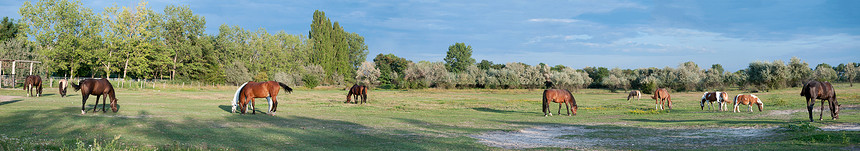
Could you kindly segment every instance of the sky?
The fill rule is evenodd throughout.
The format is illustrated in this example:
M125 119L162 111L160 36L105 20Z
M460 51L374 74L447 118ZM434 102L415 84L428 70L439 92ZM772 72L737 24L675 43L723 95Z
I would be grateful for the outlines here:
M461 42L471 46L476 61L487 60L497 63L520 62L532 65L542 63L580 68L597 66L629 69L653 67L675 67L684 62L693 61L703 68L709 68L713 64L721 64L728 72L744 69L752 62L781 60L787 63L791 57L797 57L813 66L822 63L834 65L860 61L860 0L819 1L815 0L755 0L671 1L577 0L542 0L538 1L498 0L443 1L439 0L352 0L266 1L153 0L147 2L154 11L161 12L166 5L188 5L194 13L204 16L207 22L206 33L216 35L221 24L237 25L247 30L265 29L269 32L284 31L291 34L307 35L314 10L321 10L333 21L337 21L347 31L364 36L369 49L368 61L372 60L377 54L391 54L415 61L442 61L449 45ZM83 4L98 13L108 6L134 6L138 1L85 0ZM0 0L0 15L20 19L18 10L24 1Z

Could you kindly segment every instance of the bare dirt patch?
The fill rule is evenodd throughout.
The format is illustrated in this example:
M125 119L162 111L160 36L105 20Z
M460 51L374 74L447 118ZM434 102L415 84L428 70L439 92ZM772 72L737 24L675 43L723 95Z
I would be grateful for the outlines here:
M698 129L659 129L628 127L608 126L539 126L515 131L496 131L470 136L477 139L482 143L490 146L511 149L550 147L581 149L589 150L594 149L619 149L623 150L630 149L691 149L714 146L733 145L741 138L745 139L762 138L773 135L775 128L720 128Z
M860 123L840 123L842 124L837 124L829 125L821 127L820 128L825 131L860 131Z

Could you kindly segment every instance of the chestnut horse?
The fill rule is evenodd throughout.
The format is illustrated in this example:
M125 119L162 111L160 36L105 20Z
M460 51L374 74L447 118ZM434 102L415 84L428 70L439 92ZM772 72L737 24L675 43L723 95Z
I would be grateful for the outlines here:
M545 114L545 118L549 113L549 116L552 116L549 106L550 102L560 103L559 104L558 114L560 115L561 105L564 104L567 108L568 116L571 116L571 110L573 113L573 115L576 115L578 108L576 101L572 94L568 90L560 89L546 89L543 94L543 99L542 103L543 111Z
M728 100L728 94L724 92L720 92L716 91L718 92L705 92L702 97L701 102L701 109L704 110L705 103L706 103L710 104L708 105L710 111L712 107L714 102L717 102L719 109L719 111L727 111L727 109L726 104L730 103L730 100Z
M97 112L98 103L101 95L107 95L102 101L102 111L106 112L105 108L106 104L107 98L110 97L110 105L113 112L118 112L117 104L117 100L115 96L115 90L110 82L106 79L102 78L103 79L89 79L81 80L78 85L73 83L71 84L75 91L80 91L82 95L82 109L81 107L82 114L85 114L85 105L89 95L93 95L97 96L96 103L93 110L95 112Z
M655 90L654 95L650 98L655 99L655 110L658 109L663 110L664 101L666 101L668 103L666 104L669 109L672 109L672 105L671 98L670 94L669 94L667 89L663 88L657 88L659 89Z
M60 80L59 81L59 92L61 96L61 97L65 97L67 92L68 81L66 79L62 79Z
M763 111L763 104L761 100L757 96L752 94L748 95L738 94L734 99L734 105L733 112L740 112L739 109L739 104L748 105L749 111L752 112L752 106L751 108L752 103L757 105L760 112Z
M32 94L35 89L36 93L35 97L40 97L40 96L42 93L42 82L40 76L34 75L30 75L26 77L25 81L24 90L28 91L27 95L28 97L33 96Z
M252 115L256 113L255 106L255 102L254 98L266 98L269 104L269 108L266 114L273 115L277 110L277 95L282 87L287 93L292 92L292 89L286 85L286 84L274 81L268 81L264 82L249 82L242 85L239 89L237 93L237 100L234 100L240 109L240 114L245 114L249 100L251 104ZM234 106L234 112L235 110L236 106Z
M809 116L811 122L814 122L812 115L814 104L815 99L820 99L822 103L821 108L821 112L819 120L823 120L824 102L826 99L829 103L832 119L834 120L838 119L839 109L841 105L837 101L835 89L833 89L832 85L828 82L811 81L804 86L800 95L806 97Z
M356 104L359 103L359 99L361 99L361 104L366 103L367 95L367 87L363 85L353 85L348 92L347 96L347 100L343 103L347 103L351 102L351 96L355 98L356 101L355 102Z
M638 102L641 97L641 92L637 90L634 90L632 91L628 94L627 98L628 102L631 98L635 97Z

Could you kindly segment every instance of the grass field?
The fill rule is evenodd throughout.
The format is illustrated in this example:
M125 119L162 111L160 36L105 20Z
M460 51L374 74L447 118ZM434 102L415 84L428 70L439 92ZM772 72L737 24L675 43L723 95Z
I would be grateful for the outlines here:
M133 150L341 150L498 150L513 149L489 146L479 137L549 128L568 129L565 134L550 138L570 142L592 141L597 142L567 148L591 150L636 150L689 149L723 150L736 149L747 150L808 149L819 150L860 150L860 131L820 131L819 127L857 126L860 121L860 88L840 84L836 87L843 109L838 120L830 120L828 111L822 121L808 123L805 100L799 94L799 87L768 92L756 93L765 102L765 111L736 113L701 110L699 104L702 92L672 93L674 109L663 111L653 111L654 101L646 96L640 101L627 101L625 92L612 93L607 90L587 89L574 92L579 108L578 115L543 117L540 105L541 90L494 90L476 89L454 90L433 89L417 90L369 90L369 103L364 105L344 104L346 91L341 89L310 90L299 88L291 94L281 92L279 109L276 116L231 114L229 101L235 91L231 88L180 89L119 89L117 96L120 106L119 113L92 113L93 97L87 102L88 114L80 115L81 97L79 92L70 91L71 97L61 98L55 88L45 89L45 96L29 99L21 89L1 89L0 96L0 150L72 150L76 149ZM725 135L710 135L739 128L755 130L764 136L731 137L739 140L712 137ZM539 145L535 147L514 147L547 150L561 150L565 148ZM258 111L268 108L265 99L258 99ZM663 138L655 142L636 143L637 140L652 140L649 138ZM551 104L552 113L557 114L557 104ZM731 97L741 91L729 91ZM818 118L819 101L814 116ZM722 141L712 143L713 139Z

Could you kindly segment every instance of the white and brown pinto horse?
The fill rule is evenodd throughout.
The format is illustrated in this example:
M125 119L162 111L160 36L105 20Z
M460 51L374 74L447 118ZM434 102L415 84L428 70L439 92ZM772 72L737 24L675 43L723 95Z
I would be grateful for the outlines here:
M743 104L744 105L748 105L749 111L753 112L751 105L756 104L757 105L760 112L763 111L763 104L761 100L756 95L750 94L751 95L738 94L734 99L734 105L733 112L740 112L739 109L739 105Z
M269 108L266 114L273 115L277 110L277 95L282 87L287 93L292 92L292 89L286 85L286 84L274 81L268 81L264 82L248 82L242 85L237 91L233 101L233 112L235 113L238 106L240 113L244 114L250 102L252 114L256 113L255 107L255 103L254 98L266 98L269 104Z
M701 109L704 110L705 103L706 103L710 104L708 105L710 111L712 107L714 102L717 102L719 109L719 111L727 111L727 109L726 104L731 103L728 99L728 94L724 92L720 92L716 91L718 92L705 92L702 97L701 102Z
M638 102L641 97L641 92L638 90L634 90L632 91L628 94L627 98L628 102L630 99L635 97Z
M59 79L59 92L61 96L62 97L66 97L68 82L69 81L65 79L61 79L60 81Z
M544 91L542 101L542 107L546 117L547 115L552 116L549 106L550 102L560 103L559 104L558 114L560 115L561 105L564 103L568 110L568 116L571 116L571 112L573 112L573 115L576 115L578 108L576 101L572 94L568 90L560 89L548 89Z
M655 90L654 95L650 98L655 99L655 103L656 109L663 110L664 102L665 101L666 102L666 106L670 109L672 109L672 105L671 98L670 94L669 94L667 89L663 88L657 88L659 89Z
M822 103L821 108L821 112L819 120L823 120L824 102L826 100L828 100L832 119L834 120L838 119L838 114L841 106L838 102L836 96L835 90L829 82L811 81L805 85L800 94L801 96L805 96L807 101L807 107L809 114L810 121L814 121L812 115L815 99L820 99Z

